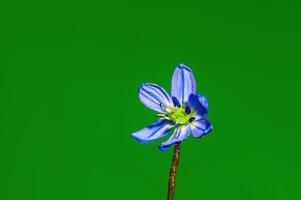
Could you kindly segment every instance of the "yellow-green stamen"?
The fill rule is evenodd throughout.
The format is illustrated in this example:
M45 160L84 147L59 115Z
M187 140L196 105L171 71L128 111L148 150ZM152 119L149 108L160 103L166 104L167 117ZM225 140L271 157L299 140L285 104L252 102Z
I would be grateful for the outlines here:
M194 114L194 112L192 112L188 114L184 111L186 110L182 108L174 108L176 109L172 109L169 113L165 114L159 114L156 116L162 119L166 119L171 121L178 125L185 125L189 123L191 118Z

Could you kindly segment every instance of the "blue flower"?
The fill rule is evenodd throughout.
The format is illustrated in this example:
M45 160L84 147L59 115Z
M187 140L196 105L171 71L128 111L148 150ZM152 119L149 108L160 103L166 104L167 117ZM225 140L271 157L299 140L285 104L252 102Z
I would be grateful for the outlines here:
M143 129L136 132L132 133L132 137L138 141L145 144L161 138L167 135L170 131L174 130L170 138L159 146L159 149L163 151L167 150L170 146L176 143L179 143L187 139L190 134L198 138L203 136L212 131L212 124L205 118L208 112L208 103L206 98L202 95L196 93L196 84L194 76L191 69L183 64L179 64L176 68L173 74L172 80L171 97L163 88L156 84L150 83L145 83L141 85L138 91L140 100L144 105L158 112L157 116L157 120Z

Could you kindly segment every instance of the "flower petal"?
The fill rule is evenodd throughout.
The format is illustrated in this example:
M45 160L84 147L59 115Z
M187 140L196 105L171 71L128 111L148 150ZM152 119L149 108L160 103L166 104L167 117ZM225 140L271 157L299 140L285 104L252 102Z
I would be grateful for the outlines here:
M196 84L194 76L191 69L183 64L179 64L176 68L173 74L172 81L172 96L175 96L180 102L182 106L187 102L190 94L195 94L196 92Z
M177 127L171 137L166 141L162 143L159 147L160 150L162 151L166 151L171 145L176 143L181 142L187 138L190 134L190 126L180 126L178 127Z
M208 114L208 101L205 96L201 94L197 94L197 96L199 100L199 101L202 105L207 111Z
M158 120L149 125L145 128L136 132L132 133L132 137L138 141L145 144L153 141L165 136L174 126L173 124L166 120Z
M208 111L207 109L208 107L208 102L207 104L203 104L206 103L206 102L203 97L198 98L200 97L199 96L195 94L191 94L189 97L188 103L187 105L193 110L197 112L197 115L202 116L203 116L207 115ZM203 101L203 103L200 102Z
M213 128L211 123L207 120L204 118L200 119L194 121L190 124L191 128L191 134L195 137L201 137L207 134L212 131Z
M145 83L141 85L138 91L140 100L144 105L158 112L162 113L166 113L166 109L173 104L171 97L168 94L163 88L156 84L149 83Z

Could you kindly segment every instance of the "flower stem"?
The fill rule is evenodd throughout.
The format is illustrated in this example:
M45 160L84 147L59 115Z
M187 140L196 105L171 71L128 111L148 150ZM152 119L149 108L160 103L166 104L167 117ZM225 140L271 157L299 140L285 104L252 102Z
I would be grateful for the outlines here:
M175 185L176 179L177 168L179 163L181 145L180 143L176 143L174 149L172 164L170 169L169 176L168 194L167 200L173 200L174 198Z

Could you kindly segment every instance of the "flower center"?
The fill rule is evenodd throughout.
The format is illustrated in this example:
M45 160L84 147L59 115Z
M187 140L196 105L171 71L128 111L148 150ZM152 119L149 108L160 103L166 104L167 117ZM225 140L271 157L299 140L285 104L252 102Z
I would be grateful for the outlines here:
M191 116L192 118L192 114L190 111L187 115L187 111L184 110L186 109L181 108L178 108L174 109L170 112L167 115L167 116L169 119L177 124L188 124L190 121Z
M158 117L163 120L163 119L168 120L173 122L177 125L186 125L192 122L196 119L195 117L196 113L194 111L193 112L189 106L185 106L185 109L181 107L175 107L177 108L169 107L168 112L169 113L163 114L157 114L157 118Z
M184 109L182 108L177 108L173 110L169 113L168 112L168 117L169 117L171 121L175 122L177 124L187 124L189 122L190 116L187 114L186 114Z

